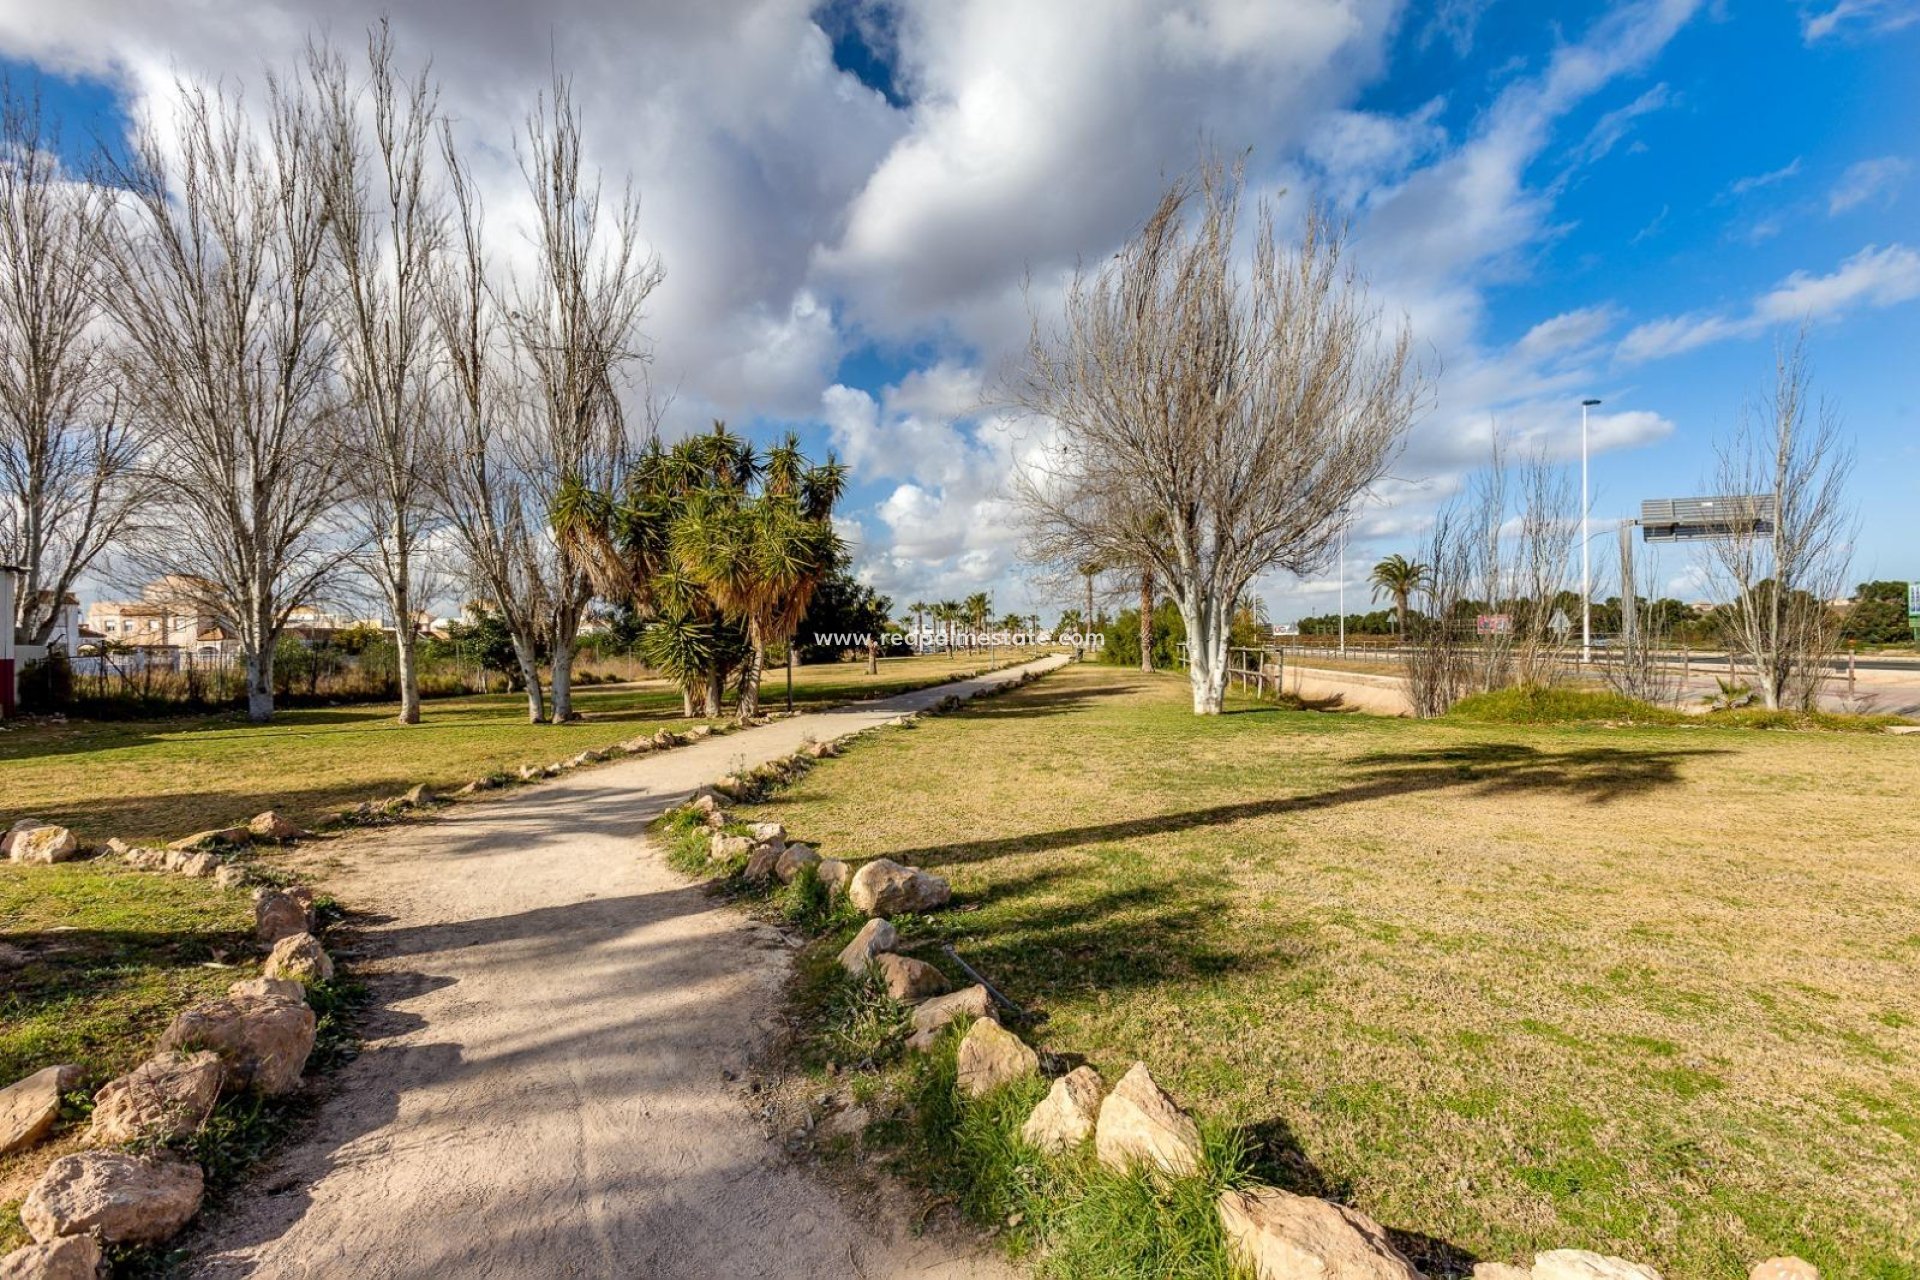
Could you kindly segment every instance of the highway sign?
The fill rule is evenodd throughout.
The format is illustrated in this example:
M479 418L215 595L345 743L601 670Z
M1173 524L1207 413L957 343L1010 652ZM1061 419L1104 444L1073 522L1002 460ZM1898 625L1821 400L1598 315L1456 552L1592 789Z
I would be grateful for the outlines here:
M1920 582L1909 583L1908 610L1910 622L1920 622Z
M1511 615L1505 614L1483 614L1476 617L1476 632L1480 634L1509 634L1513 631Z
M1556 608L1549 621L1550 629L1558 636L1564 639L1571 629L1571 620L1564 609Z
M1744 534L1770 536L1774 531L1777 509L1774 494L1759 494L1643 501L1640 522L1647 543L1686 541Z

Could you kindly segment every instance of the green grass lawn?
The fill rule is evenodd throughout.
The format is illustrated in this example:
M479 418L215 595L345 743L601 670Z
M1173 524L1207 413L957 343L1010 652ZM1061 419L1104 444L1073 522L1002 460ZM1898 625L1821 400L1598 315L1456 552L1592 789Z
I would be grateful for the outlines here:
M888 856L947 874L966 909L932 918L965 958L1040 1019L1028 1036L1053 1051L1085 1056L1112 1081L1137 1057L1190 1107L1248 1129L1268 1179L1358 1204L1436 1272L1561 1246L1599 1249L1655 1265L1671 1280L1735 1276L1777 1252L1806 1256L1829 1278L1920 1276L1920 742L1876 735L1678 727L1529 727L1323 715L1238 704L1223 718L1193 718L1183 680L1081 666L960 713L877 734L739 817L778 820L832 857Z
M581 720L563 725L529 725L517 694L427 701L419 726L398 726L387 704L282 711L268 726L249 725L239 713L144 722L81 722L23 727L0 734L0 830L24 815L73 827L83 840L168 838L238 822L270 806L303 824L359 801L396 794L420 782L451 788L490 772L555 761L663 727L685 727L678 691L658 682L577 690ZM795 705L813 707L899 692L986 667L987 654L883 659L878 675L868 676L863 662L802 667L796 672ZM784 672L775 671L766 682L766 705L773 710L784 706Z

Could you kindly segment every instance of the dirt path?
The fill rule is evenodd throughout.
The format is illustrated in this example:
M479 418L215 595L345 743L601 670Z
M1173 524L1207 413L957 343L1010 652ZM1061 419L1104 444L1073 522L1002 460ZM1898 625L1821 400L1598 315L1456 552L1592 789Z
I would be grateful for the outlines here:
M847 1206L767 1141L723 1073L740 1073L772 1035L791 952L779 933L718 904L666 867L642 830L663 809L719 775L881 723L892 716L1016 677L1018 670L792 720L575 774L492 802L458 806L441 820L348 839L326 847L337 868L323 883L372 918L356 959L376 994L366 1050L342 1071L315 1127L192 1247L197 1275L331 1278L1008 1276L1004 1266L951 1239L913 1237L879 1206Z

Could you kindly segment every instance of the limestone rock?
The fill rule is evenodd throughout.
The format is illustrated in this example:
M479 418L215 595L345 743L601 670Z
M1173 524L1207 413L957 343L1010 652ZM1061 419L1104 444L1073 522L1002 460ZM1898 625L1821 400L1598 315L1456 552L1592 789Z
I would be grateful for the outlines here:
M262 977L233 982L226 991L229 998L238 999L276 999L306 1003L306 990L300 982L287 979Z
M80 855L80 847L72 832L64 827L44 823L16 824L6 837L9 860L22 865L49 865L70 860Z
M713 735L713 726L702 724L690 728L685 735L689 741L700 741Z
M263 968L263 977L306 983L330 980L334 973L333 963L318 941L311 934L304 932L285 936L276 942Z
M130 848L122 855L125 865L133 869L145 871L162 871L167 869L170 854L168 850L149 848Z
M205 1122L219 1096L224 1072L219 1056L209 1050L186 1055L161 1054L141 1064L128 1073L109 1082L97 1092L87 1138L92 1145L110 1146L145 1138L168 1140L189 1137Z
M1585 1250L1562 1249L1536 1255L1531 1273L1532 1280L1661 1280L1658 1272L1651 1268L1622 1259Z
M399 798L399 802L403 807L414 808L427 806L437 802L437 798L431 790L428 784L422 783L412 787Z
M226 828L206 830L172 842L167 847L172 850L187 852L200 852L226 846L245 845L249 839L249 833L246 827L235 826Z
M46 824L37 819L23 818L15 822L0 838L0 858L11 858L14 843L21 834Z
M807 745L803 750L803 754L812 759L830 758L839 754L837 745L832 742L815 742Z
M172 1158L140 1157L116 1152L84 1151L58 1158L34 1185L20 1209L21 1220L37 1242L46 1243L60 1237L91 1234L108 1243L153 1244L163 1242L183 1227L199 1209L204 1189L202 1173L197 1165Z
M308 834L303 829L273 810L267 810L253 817L246 827L252 838L277 841L300 839Z
M599 752L589 749L579 753L568 762L569 767L577 768L601 762L604 758Z
M785 842L787 833L783 824L776 822L758 822L751 825L749 832L755 842Z
M875 919L867 922L839 954L838 961L847 972L856 976L864 975L879 954L892 951L898 943L897 931L887 920Z
M771 843L763 843L753 847L743 874L749 882L762 883L774 877L780 857L785 851L784 846Z
M744 836L735 836L717 832L709 837L709 860L719 861L749 854L753 848L753 841Z
M1796 1256L1782 1256L1767 1259L1756 1264L1750 1269L1749 1280L1818 1280L1819 1272L1814 1265Z
M1102 1102L1096 1124L1096 1150L1101 1162L1117 1169L1144 1162L1175 1175L1195 1173L1200 1164L1201 1144L1197 1125L1155 1082L1145 1064L1136 1062Z
M95 1280L103 1268L103 1256L99 1243L88 1234L58 1238L43 1244L31 1244L0 1257L0 1280Z
M227 862L218 867L212 875L217 887L230 890L246 887L248 880L248 875L244 868Z
M1024 1140L1041 1151L1057 1154L1071 1150L1092 1136L1104 1092L1104 1081L1091 1066L1081 1066L1055 1081L1047 1096L1034 1109L1021 1131Z
M927 911L946 904L951 898L950 888L945 880L915 868L905 867L889 859L881 858L866 863L854 874L849 889L850 900L857 910L872 917Z
M822 859L817 868L817 874L822 884L827 887L830 897L836 897L846 892L852 876L852 868L844 861L837 859Z
M0 1157L33 1146L46 1136L57 1119L62 1093L73 1084L79 1073L77 1068L69 1066L49 1066L0 1090Z
M876 973L893 999L910 1003L949 992L952 987L943 973L933 965L914 958L887 953L875 957L873 963Z
M223 865L222 861L216 854L209 852L200 852L191 854L181 861L177 869L180 874L192 878L212 878Z
M1037 1074L1039 1067L1038 1054L1016 1036L991 1019L979 1019L970 1026L958 1049L956 1084L967 1096L978 1097L1012 1082Z
M907 1042L909 1048L919 1052L929 1051L941 1032L955 1020L965 1017L998 1020L991 997L983 985L977 984L951 994L930 999L917 1006L912 1013L913 1030Z
M1481 1262L1475 1264L1471 1273L1472 1280L1530 1280L1530 1271L1526 1268L1513 1264L1494 1262Z
M308 908L289 893L268 890L257 895L255 901L256 937L262 942L277 944L283 938L308 932L311 926Z
M277 998L228 998L198 1003L178 1013L160 1038L161 1049L210 1050L218 1054L226 1072L226 1084L235 1090L253 1088L266 1095L282 1094L296 1087L315 1040L316 1018L306 1005Z
M811 847L803 843L795 843L784 847L775 864L775 873L782 883L791 884L799 875L802 869L808 866L818 866L821 861L820 855Z
M640 754L652 750L654 745L650 738L642 737L637 737L626 740L620 744L620 749L627 754Z
M1231 1252L1259 1280L1306 1280L1323 1277L1340 1280L1422 1280L1419 1272L1393 1247L1380 1225L1358 1211L1323 1200L1299 1196L1272 1187L1245 1191L1228 1190L1221 1195L1217 1209Z
M517 771L517 775L521 781L533 781L546 776L543 767L528 764L520 766Z

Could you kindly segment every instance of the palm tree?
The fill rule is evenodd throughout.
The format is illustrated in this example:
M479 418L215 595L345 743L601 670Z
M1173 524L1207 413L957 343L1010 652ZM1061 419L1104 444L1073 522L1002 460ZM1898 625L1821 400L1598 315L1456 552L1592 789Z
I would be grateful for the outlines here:
M1397 632L1403 641L1405 637L1410 597L1426 583L1430 575L1429 567L1397 553L1380 560L1371 570L1369 581L1373 587L1372 598L1377 600L1384 594L1391 597L1396 608Z
M947 651L950 657L954 654L956 625L966 617L963 604L956 601L941 601L934 606L933 614L937 622L945 623L945 640Z
M914 634L914 646L916 653L920 650L922 642L921 638L924 630L924 615L929 611L930 607L925 601L916 601L907 607L915 619Z
M963 605L964 614L963 618L969 629L968 649L971 653L976 645L978 637L986 628L986 620L991 608L991 601L988 593L975 593L967 598Z

